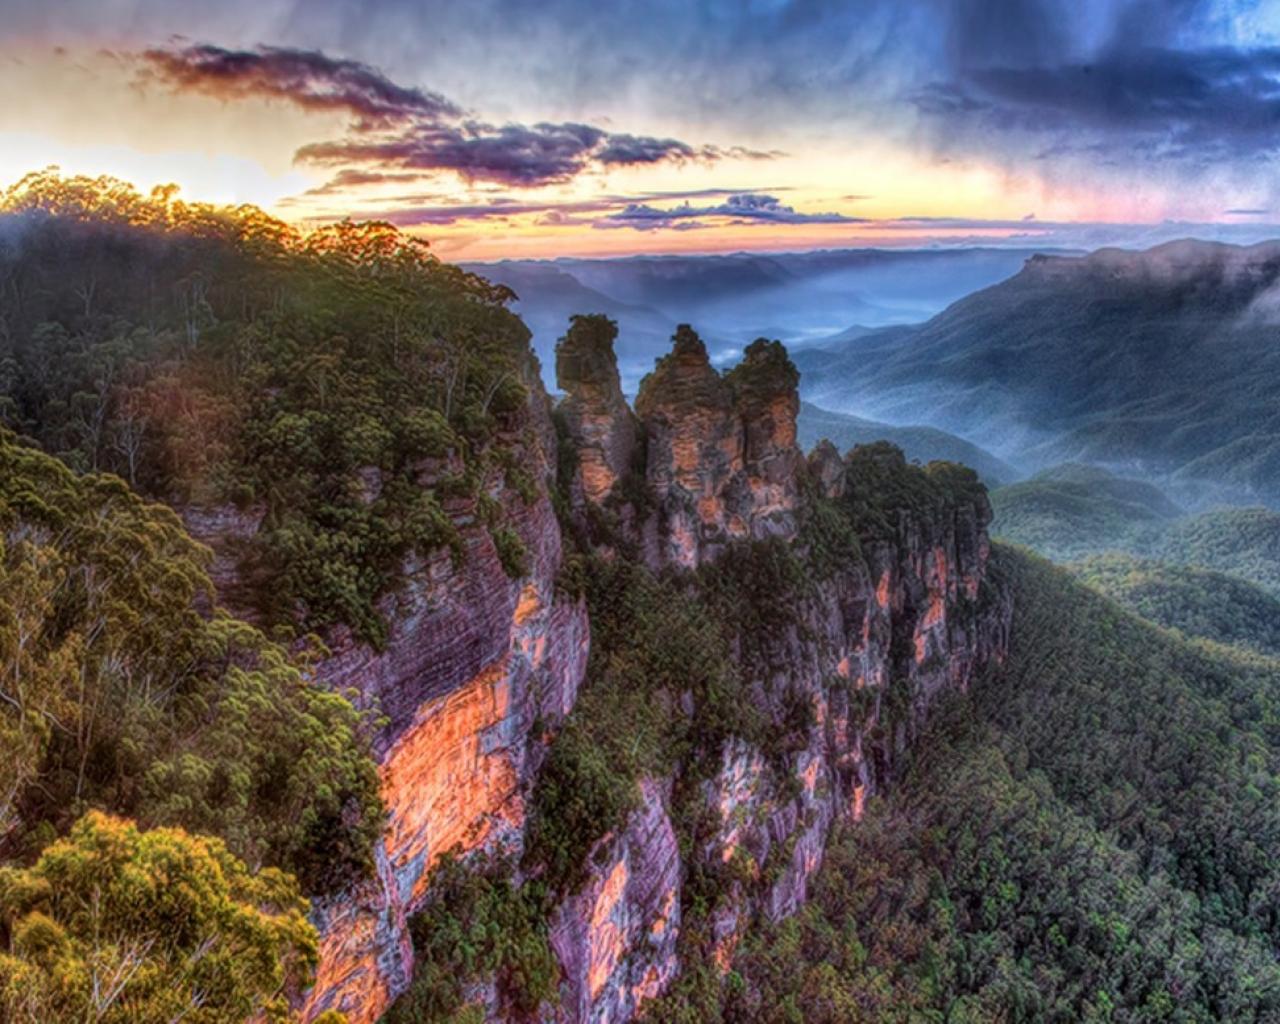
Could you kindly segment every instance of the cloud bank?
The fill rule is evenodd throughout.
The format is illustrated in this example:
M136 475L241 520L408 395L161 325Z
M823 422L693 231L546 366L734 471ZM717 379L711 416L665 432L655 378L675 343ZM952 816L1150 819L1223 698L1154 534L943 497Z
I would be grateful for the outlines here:
M729 157L767 159L775 154L738 147L696 146L677 139L611 132L593 125L573 122L492 123L468 114L461 106L437 93L400 85L367 64L310 50L265 46L239 51L206 44L149 49L140 54L143 68L139 81L231 101L258 97L290 103L305 111L339 113L348 117L346 137L302 146L295 158L302 163L340 167L353 183L362 173L368 183L391 170L423 173L452 172L469 182L492 182L511 188L531 188L567 182L589 170L664 163L713 162Z

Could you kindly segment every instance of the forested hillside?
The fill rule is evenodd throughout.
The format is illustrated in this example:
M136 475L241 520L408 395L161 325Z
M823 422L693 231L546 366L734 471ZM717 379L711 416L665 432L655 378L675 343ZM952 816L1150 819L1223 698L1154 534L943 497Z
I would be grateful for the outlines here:
M322 627L342 622L376 643L386 628L375 602L391 587L402 558L461 543L440 506L450 492L475 494L488 462L503 456L493 437L527 398L519 370L529 356L526 329L504 306L511 293L434 259L423 246L385 224L340 224L303 235L252 207L226 208L180 202L169 189L143 197L121 182L38 175L27 177L0 198L0 286L5 298L0 347L0 415L6 424L78 470L112 471L143 493L179 506L233 504L263 523L244 551L245 604L268 624ZM444 491L415 485L427 461L455 459ZM516 569L522 555L497 509L490 509L491 527Z
M887 441L901 448L908 459L922 463L941 460L960 463L974 469L988 487L993 488L1012 483L1022 475L1015 468L979 446L932 427L910 426L894 426L845 414L831 412L808 403L802 403L798 423L798 441L806 452L822 440L828 440L843 452L855 446Z
M348 701L307 681L307 650L287 651L244 623L210 609L209 553L191 540L170 508L145 503L116 476L80 475L4 433L0 437L0 857L13 866L0 867L0 1017L13 1021L96 1020L133 1024L174 1020L237 1021L267 1007L278 1018L287 1010L283 995L307 983L316 958L316 933L304 917L306 899L372 872L372 845L383 824L376 772L366 749L370 728ZM103 816L94 807L125 815L144 827L181 826L142 834L132 822Z
M1181 565L1121 554L1096 555L1068 567L1078 578L1148 620L1186 634L1248 649L1274 657L1280 657L1280 598L1240 576L1192 565Z
M91 1001L103 1022L240 1021L262 1008L281 1019L317 964L317 930L303 917L308 901L371 877L384 815L371 744L380 719L310 680L324 647L310 629L347 627L377 647L386 625L376 602L398 586L403 559L451 549L461 559L461 542L439 502L478 491L482 474L502 470L503 447L492 443L510 409L523 406L527 332L503 306L508 294L436 261L387 225L345 225L303 236L256 211L184 204L166 190L145 197L112 180L63 179L46 174L26 178L0 201L0 417L0 637L5 672L0 709L0 853L11 866L0 874L0 1013L17 1020L80 1019ZM240 555L243 607L288 646L216 608L210 551L191 539L174 509L232 510L258 523ZM485 511L487 526L514 574L526 555L496 506ZM121 889L87 919L76 902L118 875ZM163 889L187 870L196 889L187 905L170 904ZM442 489L419 486L418 474L448 465ZM516 486L532 487L514 462L505 470ZM197 951L221 943L217 958Z
M145 1024L350 1019L408 1024L526 1020L764 1021L1272 1021L1280 1014L1280 756L1273 513L1238 509L1187 517L1157 488L1074 464L995 492L998 528L1061 556L1122 547L1181 565L1110 555L1075 567L1108 598L1022 550L989 547L987 493L974 471L945 461L915 466L891 443L800 451L796 369L781 344L761 338L724 374L686 325L628 406L605 316L574 318L556 353L564 399L553 415L509 292L440 262L388 225L345 223L304 236L254 210L187 205L165 190L144 198L118 182L34 175L4 195L0 256L0 1019ZM183 520L210 527L216 551L193 541ZM1257 585L1195 567L1201 562L1239 572Z
M1054 559L1071 559L1102 550L1127 548L1143 544L1166 523L1181 512L1159 489L1150 484L1117 476L1097 467L1067 463L1041 472L1028 479L993 491L992 502L996 517L992 527L998 535L1028 546Z
M1004 547L997 556L1017 607L1008 665L954 705L919 746L908 782L835 843L813 902L772 935L758 934L739 953L725 1019L740 1021L1042 1020L1047 1021L1270 1021L1280 1010L1280 971L1275 964L1280 740L1275 727L1280 663L1185 641L1154 628L1035 557Z

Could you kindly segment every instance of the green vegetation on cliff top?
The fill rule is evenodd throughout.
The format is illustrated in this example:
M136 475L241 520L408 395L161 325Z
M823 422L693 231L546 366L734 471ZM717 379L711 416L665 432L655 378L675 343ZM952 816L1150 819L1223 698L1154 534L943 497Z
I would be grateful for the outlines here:
M450 499L479 497L494 473L505 473L516 489L528 494L526 471L504 454L521 441L527 376L533 372L524 325L505 307L512 293L433 258L422 245L385 224L345 222L304 235L252 208L182 203L167 189L143 196L113 179L60 178L48 172L29 176L0 197L5 222L0 267L6 302L0 345L0 420L77 469L114 471L145 494L179 506L236 504L263 521L243 553L244 574L268 622L314 628L343 623L376 644L386 636L377 600L395 587L403 559L446 548L461 556L461 540L441 505ZM522 555L507 533L504 562L518 572ZM502 509L486 506L486 524L497 533L504 528Z

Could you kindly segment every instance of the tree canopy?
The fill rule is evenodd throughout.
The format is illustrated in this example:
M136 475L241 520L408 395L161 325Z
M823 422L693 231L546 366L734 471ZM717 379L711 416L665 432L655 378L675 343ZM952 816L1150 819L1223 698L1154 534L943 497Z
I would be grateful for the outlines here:
M0 434L0 838L10 847L42 843L89 807L106 807L152 824L177 824L223 836L237 854L255 865L270 864L296 872L310 892L367 869L383 817L364 719L345 698L310 683L299 660L248 625L216 612L206 615L213 590L206 572L209 552L189 538L171 509L143 501L115 476L74 474L58 461Z
M115 179L65 178L46 171L23 179L0 197L0 419L77 470L113 471L144 493L176 505L234 503L255 513L261 526L242 552L246 578L259 584L251 597L271 623L321 627L344 623L375 644L386 634L377 599L395 587L404 558L448 548L461 558L461 543L441 504L451 496L480 494L489 472L504 471L527 494L526 472L503 454L519 431L531 364L526 327L505 307L513 293L434 258L422 243L386 224L344 222L303 234L254 208L183 203L169 187L144 196ZM518 571L519 551L506 561Z
M272 1022L288 1020L287 991L308 981L317 959L317 936L305 917L306 905L290 876L271 868L252 874L219 840L169 828L141 831L130 821L90 811L65 838L50 845L31 868L0 868L0 1016L14 1024L44 1024L51 1021L92 1021L101 1024L239 1024L261 1012Z

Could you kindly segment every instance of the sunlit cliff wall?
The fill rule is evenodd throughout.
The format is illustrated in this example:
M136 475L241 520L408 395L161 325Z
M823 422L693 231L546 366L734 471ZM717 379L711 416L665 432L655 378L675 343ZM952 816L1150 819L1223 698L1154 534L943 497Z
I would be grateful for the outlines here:
M408 918L421 905L434 861L447 850L521 849L529 795L549 737L572 708L586 669L591 634L585 604L556 589L564 552L551 497L560 453L573 455L567 514L586 520L606 508L652 569L688 570L720 558L735 541L770 538L801 545L802 480L828 499L841 499L855 480L850 461L824 443L806 461L796 445L797 377L781 345L758 341L727 375L715 371L697 334L682 326L669 353L643 383L633 413L622 395L612 348L615 332L601 317L573 324L556 361L562 390L559 441L535 367L525 376L531 397L522 420L500 440L538 483L528 502L495 470L486 487L530 552L528 574L510 579L472 500L455 499L446 510L465 538L465 557L455 560L446 552L404 567L404 585L382 605L391 635L381 651L336 633L317 675L385 716L375 747L389 819L377 853L377 877L314 908L323 941L317 981L302 1005L305 1020L335 1008L356 1024L372 1024L412 979ZM767 638L764 665L751 679L751 700L780 722L797 694L812 707L808 729L782 780L761 751L735 740L724 750L720 769L699 791L712 832L688 856L736 866L736 875L712 916L714 959L724 969L749 922L788 915L804 900L833 822L858 818L869 795L885 788L935 700L1002 656L1010 617L1007 602L986 580L990 510L983 496L931 508L895 510L878 534L862 538L862 558L810 587L791 628ZM586 883L560 901L548 922L551 945L561 966L560 1005L547 1014L564 1023L626 1021L669 986L680 970L681 902L689 875L672 818L673 779L649 778L625 827L599 841ZM213 570L224 599L235 601L235 540L257 528L252 513L213 513L191 524L219 553ZM447 458L420 466L422 486L432 486L451 470Z

